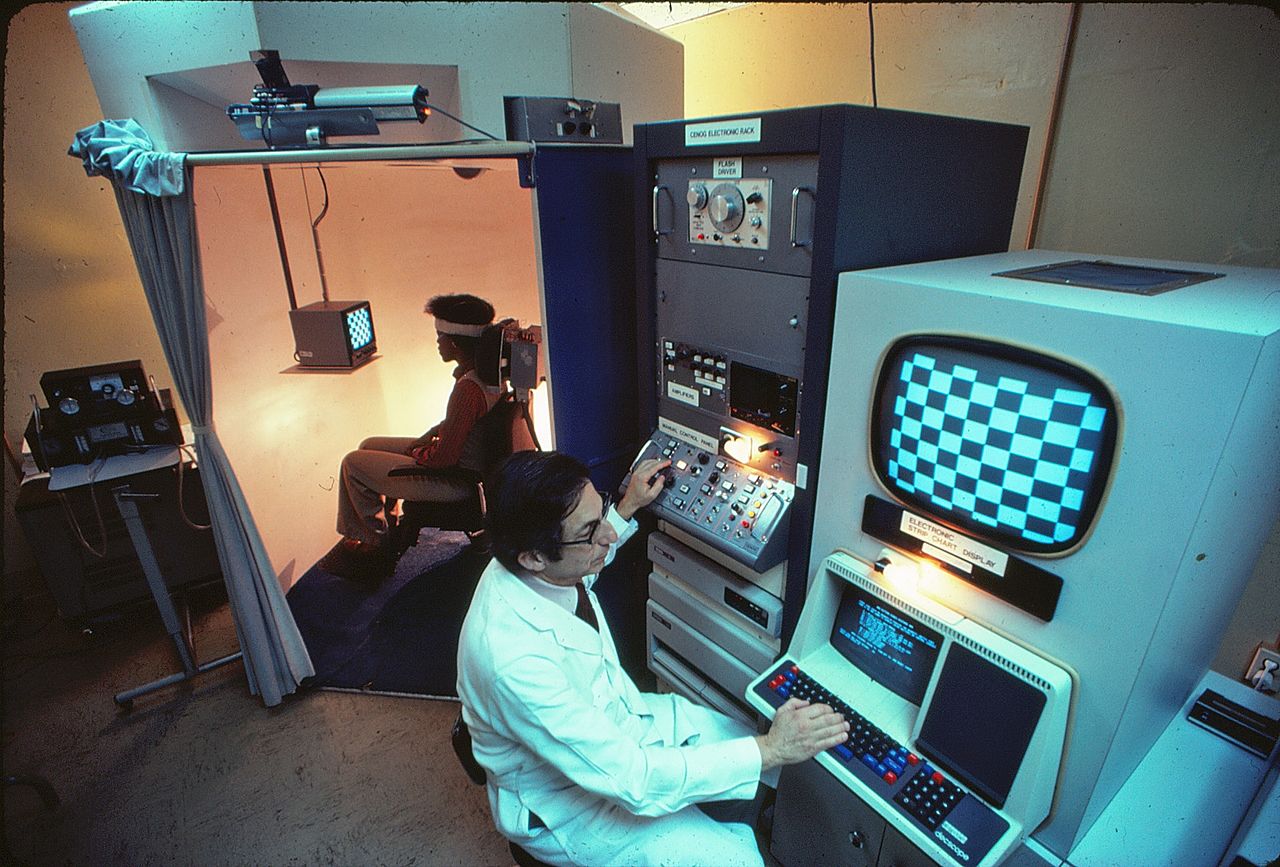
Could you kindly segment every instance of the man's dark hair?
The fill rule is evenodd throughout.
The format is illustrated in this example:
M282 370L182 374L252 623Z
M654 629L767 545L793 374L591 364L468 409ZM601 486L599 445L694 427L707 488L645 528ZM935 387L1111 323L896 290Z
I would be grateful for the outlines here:
M436 318L460 324L481 326L491 324L496 314L495 308L487 301L471 294L451 294L435 296L429 299L424 311ZM469 357L474 358L478 338L461 335L449 335L458 348Z
M574 457L554 451L523 451L514 453L493 471L485 486L486 511L485 526L490 550L502 565L515 573L522 568L518 561L519 553L536 550L553 561L560 559L561 523L577 507L584 485L589 479L587 467Z

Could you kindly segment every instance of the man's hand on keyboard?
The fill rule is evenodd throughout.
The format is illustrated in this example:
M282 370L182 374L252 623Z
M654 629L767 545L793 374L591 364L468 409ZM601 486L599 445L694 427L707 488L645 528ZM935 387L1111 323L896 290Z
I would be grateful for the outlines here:
M826 704L812 704L804 700L791 698L778 708L769 733L755 736L762 755L762 770L802 762L847 740L849 724Z

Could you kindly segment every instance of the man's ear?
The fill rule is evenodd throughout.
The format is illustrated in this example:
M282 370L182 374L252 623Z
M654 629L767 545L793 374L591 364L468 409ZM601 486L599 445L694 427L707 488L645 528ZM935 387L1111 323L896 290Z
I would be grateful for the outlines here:
M524 551L518 555L517 560L523 568L531 572L537 573L543 571L546 566L546 559L542 553L537 551Z

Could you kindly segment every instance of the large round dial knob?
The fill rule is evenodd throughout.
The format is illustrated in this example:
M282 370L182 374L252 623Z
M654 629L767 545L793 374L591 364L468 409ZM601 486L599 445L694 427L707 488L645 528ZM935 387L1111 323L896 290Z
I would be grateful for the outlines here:
M687 201L690 207L700 210L706 207L708 199L708 193L705 185L698 183L690 186L686 196Z
M735 185L725 183L717 186L711 191L709 211L714 226L722 232L733 232L742 222L744 210L744 202L742 194Z

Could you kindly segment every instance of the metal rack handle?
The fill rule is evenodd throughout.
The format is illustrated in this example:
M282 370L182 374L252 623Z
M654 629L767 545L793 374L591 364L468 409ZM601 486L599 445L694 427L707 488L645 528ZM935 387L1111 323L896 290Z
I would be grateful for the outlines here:
M672 232L666 231L660 230L659 223L658 198L660 190L668 189L665 185L657 184L652 189L652 228L655 238L659 238Z
M791 247L807 247L812 245L812 238L802 241L797 240L798 201L801 192L813 194L813 189L804 185L793 188L791 195L790 218L790 225L789 238Z

